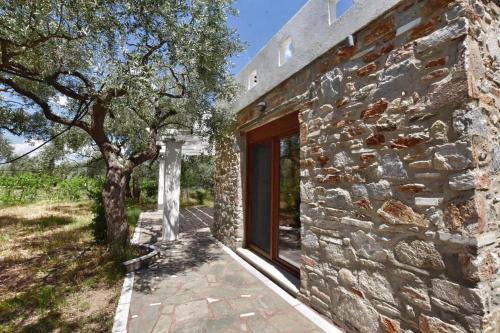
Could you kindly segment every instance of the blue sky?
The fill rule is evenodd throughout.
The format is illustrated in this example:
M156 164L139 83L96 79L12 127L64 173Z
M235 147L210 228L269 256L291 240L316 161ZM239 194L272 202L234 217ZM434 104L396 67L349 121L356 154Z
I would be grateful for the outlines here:
M246 65L285 23L308 1L306 0L239 0L234 4L240 13L238 17L232 17L229 22L230 26L238 30L241 40L248 44L246 50L237 57L231 60L236 64L232 71L235 75Z
M235 6L239 11L239 16L230 18L229 23L231 27L236 28L242 41L247 44L246 49L239 55L233 58L232 61L235 65L231 72L237 74L280 29L308 0L237 0ZM28 144L23 142L24 138L7 134L6 136L15 144L16 153L21 153L33 148Z

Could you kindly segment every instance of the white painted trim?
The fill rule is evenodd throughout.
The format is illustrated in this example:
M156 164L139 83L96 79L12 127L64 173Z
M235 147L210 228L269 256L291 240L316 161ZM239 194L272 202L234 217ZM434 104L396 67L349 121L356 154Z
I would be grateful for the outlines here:
M115 314L113 327L112 329L112 333L126 333L131 299L132 295L135 273L131 272L126 274L123 284L120 296ZM139 243L140 239L142 224L142 217L141 219L142 214L139 216L137 225L134 231L134 234L130 242L134 245Z
M290 273L284 272L264 259L252 252L247 249L241 248L237 248L236 253L242 257L248 262L252 264L257 267L257 269L263 272L289 293L293 296L297 296L299 292L298 286L300 285L296 285L285 275ZM296 278L298 284L301 282Z
M319 328L325 332L330 333L344 333L341 329L337 327L318 313L294 297L274 283L267 277L247 262L237 254L218 240L214 238L218 245L230 256L236 261L246 270L279 296L286 302L297 310L301 314L312 322Z
M396 32L396 37L414 28L419 25L422 21L422 18L420 17L417 18L399 27Z
M113 323L112 333L127 333L127 328L128 318L132 293L135 273L133 272L126 274L123 285L120 298L118 303L114 319L114 325Z

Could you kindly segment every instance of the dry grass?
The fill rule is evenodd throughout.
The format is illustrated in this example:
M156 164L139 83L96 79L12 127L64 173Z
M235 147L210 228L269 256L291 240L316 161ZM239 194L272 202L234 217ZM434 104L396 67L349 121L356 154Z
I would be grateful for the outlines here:
M105 247L94 243L89 225L92 217L89 202L81 203L44 203L0 209L0 332L106 332L110 330L121 285L123 273L120 263L124 255L122 251L118 254Z

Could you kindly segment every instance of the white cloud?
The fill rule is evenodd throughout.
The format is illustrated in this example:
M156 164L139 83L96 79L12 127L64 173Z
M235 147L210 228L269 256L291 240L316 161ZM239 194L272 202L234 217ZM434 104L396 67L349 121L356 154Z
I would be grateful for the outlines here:
M14 153L18 156L23 154L33 149L43 143L45 141L39 140L29 140L31 141L27 141L20 143L16 143L12 144L12 145L14 149ZM43 148L37 150L31 154L29 155L31 156L35 156L39 154L43 149Z
M58 97L56 103L60 105L61 106L66 106L68 103L68 97L64 95L58 95Z

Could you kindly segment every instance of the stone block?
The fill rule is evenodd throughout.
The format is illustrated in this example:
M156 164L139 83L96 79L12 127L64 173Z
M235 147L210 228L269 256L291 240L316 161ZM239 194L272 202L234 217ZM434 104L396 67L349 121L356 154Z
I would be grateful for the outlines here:
M386 180L382 180L376 183L370 183L366 185L367 193L368 191L368 197L373 200L380 200L378 201L389 199L392 195L391 186L389 182Z
M443 202L444 198L440 197L439 198L421 197L415 197L415 205L418 206L437 206L441 204Z
M383 329L386 333L397 333L401 332L400 322L384 316L379 317L381 321L381 325Z
M488 137L489 130L487 120L487 116L483 115L480 108L474 108L470 110L458 110L454 111L453 116L453 128L456 133L460 136L472 136L474 135L484 137Z
M348 153L344 151L337 153L334 155L332 164L335 168L342 169L348 166L353 164L354 162L352 158L349 153Z
M400 158L398 154L394 152L391 152L381 156L380 165L383 171L383 177L387 179L407 179L408 175Z
M352 208L352 201L349 192L345 190L338 188L336 189L332 189L327 191L326 193L325 202L328 207L337 209L341 209L346 210Z
M347 254L346 249L341 245L336 244L332 243L320 242L324 255L324 261L339 267L345 267L349 265L349 258Z
M422 184L415 183L413 184L408 184L402 185L398 188L401 192L410 193L418 193L422 192L426 190L426 185Z
M376 63L371 63L357 70L357 75L360 77L364 77L377 71L377 67Z
M468 170L466 171L450 175L448 184L452 190L458 191L462 191L476 189L487 189L490 184L490 176L483 171L479 170Z
M369 136L365 141L368 147L374 147L383 145L386 141L385 137L384 135L380 133L376 133Z
M452 143L436 146L434 154L433 165L435 169L440 170L462 170L474 166L474 159L470 143L460 141L458 142Z
M492 158L491 163L491 167L493 171L494 172L498 172L500 169L500 145L495 143L496 144L492 144L491 149L491 156Z
M439 142L444 143L448 142L448 129L449 131L448 125L443 122L444 121L437 120L439 121L434 122L430 130L430 135L434 142Z
M399 290L399 294L409 303L425 311L431 311L431 305L429 296L427 291L423 289L409 286L404 286Z
M420 54L428 52L451 40L456 39L467 34L468 28L469 26L467 20L464 18L460 18L452 23L447 25L440 29L435 31L429 35L416 40L415 41L415 51Z
M367 198L368 196L368 191L365 185L360 184L356 184L351 187L351 193L353 197L358 198Z
M413 147L417 145L428 141L430 139L427 135L420 133L421 134L401 135L396 139L391 142L391 146L392 148L401 149L406 148Z
M358 280L360 288L364 293L367 297L376 299L381 300L390 304L395 304L394 293L391 285L387 278L379 273L375 272L360 271L358 275Z
M342 224L358 228L369 229L371 229L373 226L373 222L368 221L364 221L352 218L347 217L343 217L341 220L341 222Z
M339 270L339 272L338 279L340 284L347 288L356 287L358 283L357 280L358 282L357 276L356 276L349 270L345 268L343 268Z
M364 299L342 288L333 288L331 298L332 302L331 307L335 319L361 333L370 333L377 332L380 326L379 315L377 311Z
M421 214L414 212L412 208L406 205L399 201L394 200L390 200L385 202L381 208L377 211L378 215L382 217L387 223L394 225L403 225L423 227L428 227L429 223Z
M443 270L445 266L441 255L433 243L420 240L414 240L412 241L400 241L395 247L395 255L396 259L403 263L423 269L434 270Z
M478 223L480 224L484 224L484 205L480 199L481 198L470 198L472 199L465 200L457 199L448 203L445 213L445 220L448 225L454 230L460 229L469 225Z
M483 314L485 310L485 306L483 297L478 289L471 289L449 281L440 279L432 279L432 292L436 297L460 308L471 313Z
M383 242L379 239L372 235L368 234L361 230L359 230L350 234L350 241L353 248L355 249L358 256L362 257L380 262L384 262L387 256L386 252L383 246Z
M461 327L457 325L449 324L444 322L438 318L429 316L422 314L419 319L419 327L421 333L466 333L466 331Z
M375 103L369 106L369 108L364 111L361 116L361 119L365 120L373 118L378 118L387 110L388 106L388 102L382 99Z

